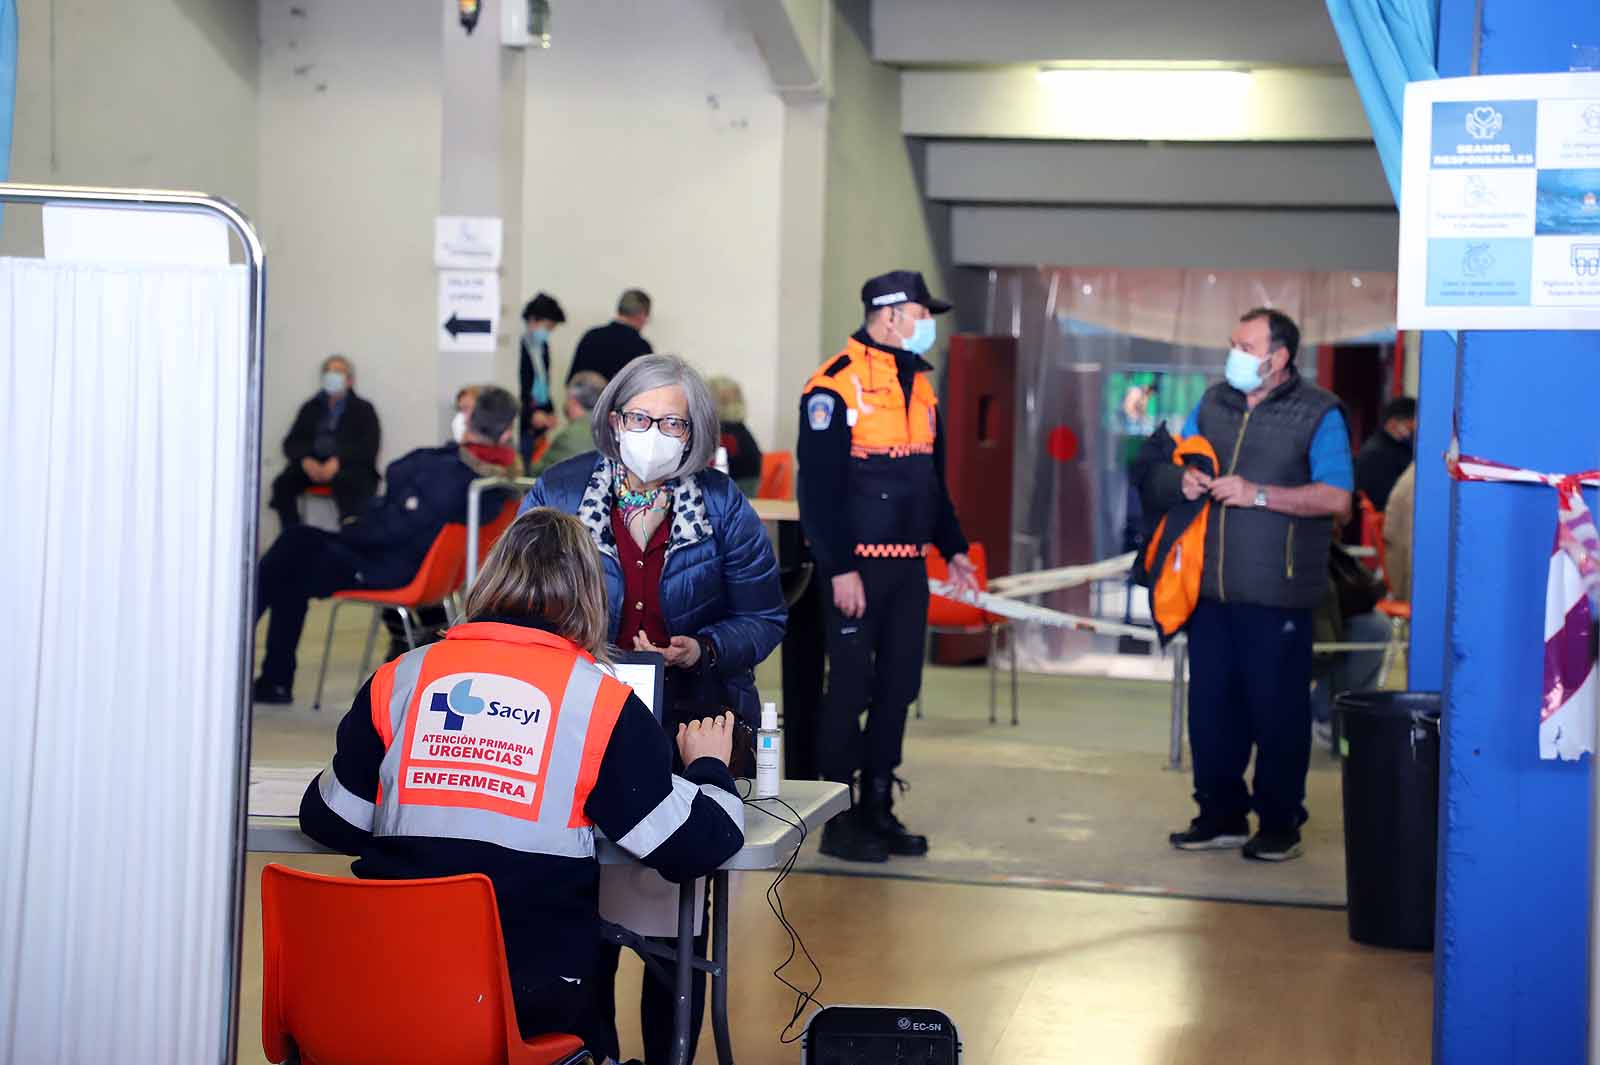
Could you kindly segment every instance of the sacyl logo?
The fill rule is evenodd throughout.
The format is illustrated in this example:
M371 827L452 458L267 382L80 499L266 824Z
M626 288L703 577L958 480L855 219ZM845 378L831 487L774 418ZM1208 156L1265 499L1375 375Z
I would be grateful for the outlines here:
M485 700L471 694L472 679L468 678L455 684L448 692L437 692L433 694L429 710L444 714L443 730L453 732L462 730L466 717L475 716L487 710L488 716L508 718L524 725L539 722L543 709L536 707L531 709L513 706L493 700Z

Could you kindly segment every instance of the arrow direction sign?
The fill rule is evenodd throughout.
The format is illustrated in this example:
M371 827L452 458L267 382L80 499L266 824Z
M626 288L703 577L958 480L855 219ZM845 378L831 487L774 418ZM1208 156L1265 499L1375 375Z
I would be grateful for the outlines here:
M491 352L495 349L498 324L500 296L498 273L490 270L440 270L439 275L439 292L437 338L438 349L443 352Z

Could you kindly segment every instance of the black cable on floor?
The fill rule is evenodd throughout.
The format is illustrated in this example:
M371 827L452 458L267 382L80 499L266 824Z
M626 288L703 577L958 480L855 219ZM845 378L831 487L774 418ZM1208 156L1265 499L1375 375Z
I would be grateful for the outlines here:
M781 885L792 873L808 833L806 821L794 808L780 798L753 800L746 793L740 796L745 803L799 830L800 838L791 854L781 867L766 893L769 908L789 937L789 954L772 972L776 980L796 995L796 1004L790 1019L780 1031L780 1042L788 1046L802 1039L803 1031L792 1031L813 1006L821 1008L824 1004L816 997L823 984L823 973L797 930L787 918L781 896ZM817 977L809 990L799 987L784 975L784 970L802 954ZM764 805L758 803L774 803L781 806L793 816L793 820L782 816Z

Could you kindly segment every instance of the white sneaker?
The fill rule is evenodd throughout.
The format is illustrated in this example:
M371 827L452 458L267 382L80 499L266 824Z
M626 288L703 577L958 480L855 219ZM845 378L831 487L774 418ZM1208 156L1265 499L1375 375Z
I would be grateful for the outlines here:
M1333 730L1331 722L1313 721L1312 726L1312 733L1314 741L1332 752L1334 740Z

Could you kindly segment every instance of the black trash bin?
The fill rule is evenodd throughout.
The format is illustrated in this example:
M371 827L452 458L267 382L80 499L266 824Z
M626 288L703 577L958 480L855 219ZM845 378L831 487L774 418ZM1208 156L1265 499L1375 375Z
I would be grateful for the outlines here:
M1349 935L1357 942L1384 947L1430 951L1433 947L1439 786L1439 696L1436 692L1347 692L1334 700L1341 745Z

